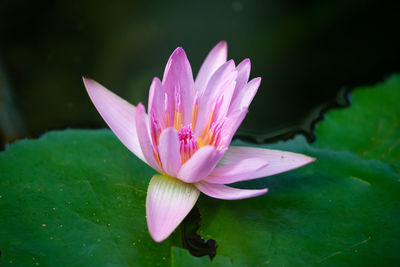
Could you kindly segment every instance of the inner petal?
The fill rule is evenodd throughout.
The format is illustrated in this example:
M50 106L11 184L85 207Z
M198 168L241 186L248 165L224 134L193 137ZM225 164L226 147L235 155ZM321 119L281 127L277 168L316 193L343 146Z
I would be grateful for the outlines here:
M182 164L186 162L199 148L199 145L197 140L193 133L192 127L190 123L188 126L182 126L178 132L178 136L180 144L180 151L182 162Z

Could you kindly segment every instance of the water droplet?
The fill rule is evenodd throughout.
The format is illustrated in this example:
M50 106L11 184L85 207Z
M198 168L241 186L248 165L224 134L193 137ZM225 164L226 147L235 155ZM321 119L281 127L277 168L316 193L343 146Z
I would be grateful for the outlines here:
M111 226L111 224L109 223L106 225Z
M59 227L63 227L63 225L61 223Z
M54 207L51 209L56 210L56 208Z
M136 244L135 242L132 243L134 247Z
M2 195L0 195L0 200L2 197Z

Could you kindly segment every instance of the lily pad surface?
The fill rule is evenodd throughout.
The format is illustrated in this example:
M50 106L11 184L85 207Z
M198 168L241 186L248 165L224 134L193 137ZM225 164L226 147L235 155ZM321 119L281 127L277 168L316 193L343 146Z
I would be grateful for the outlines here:
M400 263L400 129L400 76L393 76L384 83L373 87L356 89L352 94L352 104L347 108L329 111L323 121L318 124L316 142L310 145L301 135L292 140L271 145L257 145L235 140L234 145L259 146L302 153L318 158L316 162L297 170L236 185L243 188L269 187L269 193L257 198L234 201L224 201L201 196L197 205L202 217L199 232L204 238L213 238L218 244L217 255L212 262L207 256L196 258L183 249L179 229L163 243L154 243L148 233L145 217L145 200L148 183L155 172L126 149L109 130L66 130L47 133L37 140L24 140L13 143L6 151L0 153L0 261L3 266L62 266L288 266L328 265L392 266Z

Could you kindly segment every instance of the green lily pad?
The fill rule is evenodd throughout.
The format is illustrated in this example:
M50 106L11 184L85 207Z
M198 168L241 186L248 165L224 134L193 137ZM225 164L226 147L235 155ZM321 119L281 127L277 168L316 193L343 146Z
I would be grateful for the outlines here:
M400 76L394 76L385 83L374 87L357 90L353 93L353 104L347 108L328 112L325 120L318 125L317 142L310 146L302 136L290 141L261 147L294 151L316 157L318 160L310 165L296 170L256 181L242 183L241 186L256 187L269 187L269 193L259 198L237 201L219 201L204 197L199 202L200 211L203 216L201 231L203 236L216 239L219 245L217 255L229 256L234 263L255 266L266 264L274 266L306 266L319 264L330 265L384 266L397 265L400 261L400 179L398 171L400 165L400 109L397 102L400 98ZM254 145L238 141L235 145Z
M323 122L318 125L316 143L310 145L300 136L290 141L269 145L256 145L238 141L233 144L265 147L302 153L318 158L316 162L300 169L266 178L237 184L242 187L269 187L269 193L258 198L235 201L224 201L201 196L198 205L202 218L199 232L206 238L213 238L218 242L217 255L211 263L209 257L195 258L182 249L179 230L161 244L153 242L148 233L145 218L145 200L148 183L155 172L127 150L109 130L68 130L47 133L38 140L26 140L15 142L5 151L0 153L0 237L1 263L6 266L44 265L89 266L259 266L267 264L274 266L345 265L397 265L400 261L400 225L399 128L400 108L397 102L400 90L400 76L394 76L385 83L353 92L353 104L345 109L330 111Z
M6 151L0 154L1 177L0 182L0 244L2 263L6 265L12 263L18 266L42 265L49 266L56 264L68 266L102 266L106 265L127 266L158 266L170 261L170 247L173 243L173 237L161 244L154 243L148 234L145 217L145 199L148 183L154 172L122 146L109 130L68 130L48 133L38 140L27 140L16 142Z
M322 148L328 148L337 151L351 151L363 158L368 159L377 159L390 164L400 171L400 110L399 106L400 96L400 75L394 75L385 82L372 87L365 87L359 88L352 93L352 104L348 108L333 110L327 113L323 122L318 125L317 130L317 137L315 147Z

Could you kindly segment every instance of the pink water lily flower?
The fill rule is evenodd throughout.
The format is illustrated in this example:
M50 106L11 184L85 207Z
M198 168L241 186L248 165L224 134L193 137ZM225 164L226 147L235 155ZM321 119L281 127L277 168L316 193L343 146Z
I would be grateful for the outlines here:
M205 59L195 80L193 78L191 67L183 49L179 47L172 53L166 66L162 82L155 77L150 87L147 115L144 106L140 103L135 107L91 79L83 78L88 94L99 112L114 133L127 148L143 161L160 173L152 177L148 189L146 203L146 213L148 228L151 236L157 243L165 240L181 222L194 206L201 192L213 198L232 200L254 197L267 193L268 189L240 189L224 185L240 181L269 176L296 168L311 162L313 158L299 154L274 150L249 147L229 146L233 136L246 115L249 106L260 84L261 78L256 78L248 81L250 72L250 60L246 59L236 66L233 60L227 61L227 44L223 40L213 48Z

